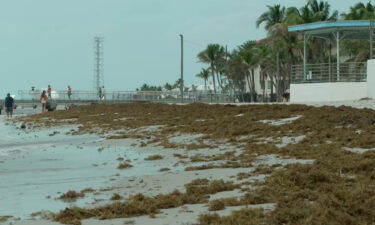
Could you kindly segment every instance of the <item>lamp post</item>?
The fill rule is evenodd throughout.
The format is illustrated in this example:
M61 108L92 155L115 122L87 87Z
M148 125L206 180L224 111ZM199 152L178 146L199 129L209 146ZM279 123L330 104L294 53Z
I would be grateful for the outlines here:
M183 65L184 67L183 62L184 64L183 59L183 53L184 49L183 40L183 35L181 34L179 35L181 39L181 79L180 86L181 98L181 102L183 102L184 86L183 71Z

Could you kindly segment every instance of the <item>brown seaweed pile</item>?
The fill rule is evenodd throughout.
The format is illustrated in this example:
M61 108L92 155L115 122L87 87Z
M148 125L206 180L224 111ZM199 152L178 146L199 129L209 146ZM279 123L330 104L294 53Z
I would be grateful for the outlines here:
M82 219L93 217L101 219L124 218L135 216L150 215L160 212L160 209L164 209L173 208L187 204L194 204L207 202L207 195L219 192L232 190L239 187L238 185L220 180L209 181L206 179L197 179L186 185L186 193L182 193L178 191L175 191L169 194L162 195L162 194L152 197L147 197L142 194L135 195L123 202L117 202L104 206L92 209L72 208L68 208L55 215L55 220L62 223L67 224L80 225ZM119 198L113 199L118 201Z
M277 225L281 224L316 225L320 224L341 225L375 224L375 152L370 151L360 154L345 150L347 148L371 149L375 147L375 111L368 109L356 109L349 107L313 107L302 105L255 105L243 106L194 104L181 106L158 104L125 104L121 105L101 105L77 107L67 111L61 111L21 118L19 120L26 123L31 123L35 126L53 126L69 124L80 124L79 129L71 134L93 133L104 134L121 130L129 130L116 138L134 138L134 134L141 138L153 137L144 144L160 143L164 146L173 148L182 146L170 142L169 137L174 134L205 134L199 141L201 145L207 147L207 140L223 141L242 148L242 153L238 155L228 153L218 158L227 161L219 166L228 168L251 166L258 155L276 154L282 157L293 157L297 159L314 159L313 164L280 166L269 167L262 165L255 171L238 175L238 179L241 180L256 174L267 174L265 181L253 184L255 188L247 189L245 197L235 200L221 200L210 203L209 208L214 211L233 205L243 205L267 203L276 203L276 209L270 212L257 209L247 208L222 217L214 213L199 216L199 225L237 225L268 224ZM72 220L64 220L68 215L77 220L88 217L110 218L137 215L140 213L128 213L124 211L114 211L109 217L90 211L63 211L55 218L59 221L73 224ZM305 136L301 141L277 146L284 137L295 138L293 137ZM129 132L146 126L160 126L157 132L144 131L135 133ZM151 210L145 207L145 213L157 213L161 206L148 203L156 200L147 198L147 204L156 207ZM219 165L214 164L188 168L188 170L215 168ZM197 161L212 161L215 157L204 156L190 159ZM139 203L138 199L116 204L128 204ZM199 202L200 201L183 200L180 204ZM287 118L299 117L292 121ZM164 204L175 208L167 202ZM281 123L276 121L287 121Z

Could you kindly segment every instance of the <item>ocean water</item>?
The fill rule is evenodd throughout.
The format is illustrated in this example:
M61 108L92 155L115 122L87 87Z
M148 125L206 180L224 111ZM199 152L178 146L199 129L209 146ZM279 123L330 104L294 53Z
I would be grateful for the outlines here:
M60 195L70 190L79 191L89 187L95 189L110 187L113 179L125 177L152 174L156 174L160 168L138 159L147 157L134 150L134 147L123 145L102 146L102 138L95 135L72 136L64 134L71 129L71 127L31 132L26 132L8 124L2 115L0 121L0 216L11 215L15 218L28 219L31 213L46 210L55 212L73 205L56 199ZM126 170L117 170L118 157L132 160L134 167ZM86 206L92 203L94 199L86 198L73 204L77 206ZM49 136L55 131L61 132L53 136ZM104 151L98 151L100 147L104 147Z

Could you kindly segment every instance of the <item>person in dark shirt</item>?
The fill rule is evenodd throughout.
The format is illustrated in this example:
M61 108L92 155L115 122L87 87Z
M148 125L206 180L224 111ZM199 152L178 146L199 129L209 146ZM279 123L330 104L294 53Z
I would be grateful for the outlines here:
M13 114L14 103L14 99L10 96L10 93L8 93L6 98L5 99L4 106L5 104L5 110L8 117L11 117Z
M72 90L72 88L68 85L67 93L69 100L71 100Z

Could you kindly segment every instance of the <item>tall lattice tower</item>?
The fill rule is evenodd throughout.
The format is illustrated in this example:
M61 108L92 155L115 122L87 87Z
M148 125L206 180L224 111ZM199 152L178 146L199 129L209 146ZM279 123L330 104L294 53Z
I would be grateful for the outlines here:
M103 50L104 38L102 37L97 36L95 37L94 38L94 90L98 91L99 93L99 89L104 86L104 54Z

